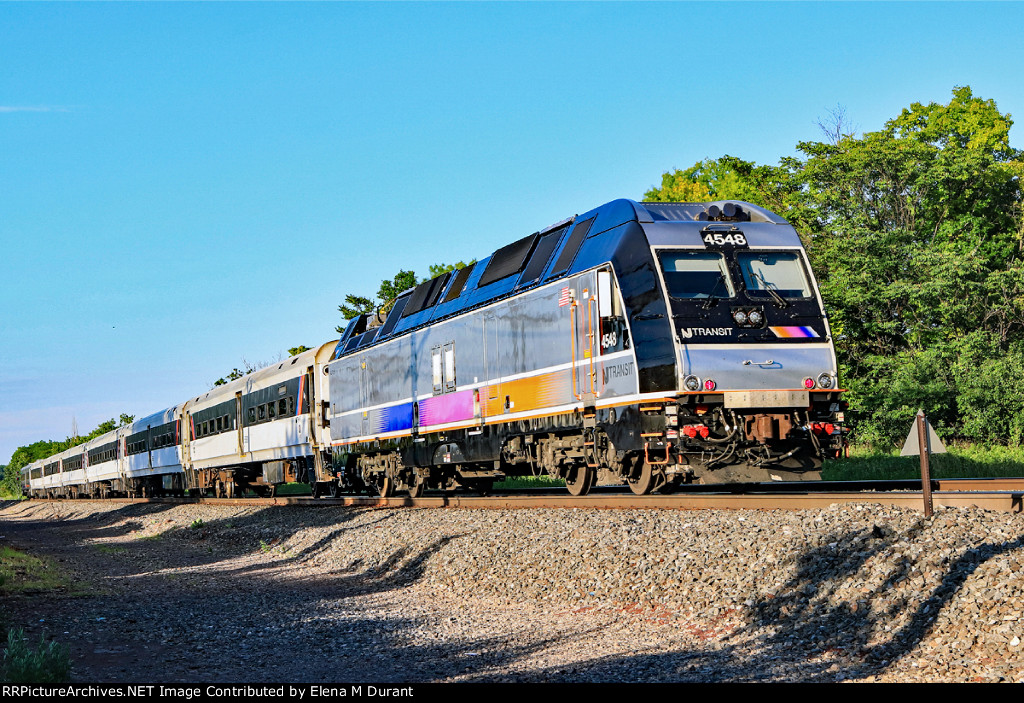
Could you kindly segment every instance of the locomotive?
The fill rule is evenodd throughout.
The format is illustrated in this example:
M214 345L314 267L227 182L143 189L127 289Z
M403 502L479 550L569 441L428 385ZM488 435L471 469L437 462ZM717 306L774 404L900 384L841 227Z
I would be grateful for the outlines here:
M584 495L596 484L627 484L635 494L672 490L680 484L819 479L823 458L838 457L845 445L844 409L830 327L806 255L795 229L780 216L747 202L642 203L621 199L557 223L510 244L472 265L442 274L400 294L386 315L363 315L351 320L339 339L93 441L122 466L120 474L98 482L89 480L92 448L67 450L57 464L82 456L86 469L61 469L52 458L27 468L33 493L204 491L231 496L251 489L268 492L285 480L308 481L316 494L367 490L382 496L463 487L485 493L504 476L547 474L564 479L570 494ZM145 453L133 474L129 457Z
M427 486L467 485L485 491L502 476L543 473L563 478L571 494L584 495L596 483L625 483L639 495L689 482L818 479L823 458L837 456L844 443L843 410L831 333L798 233L783 218L748 202L648 203L617 200L520 239L471 266L436 277L400 295L383 321L365 315L350 321L329 364L332 462L338 474L389 495L400 489L417 496Z

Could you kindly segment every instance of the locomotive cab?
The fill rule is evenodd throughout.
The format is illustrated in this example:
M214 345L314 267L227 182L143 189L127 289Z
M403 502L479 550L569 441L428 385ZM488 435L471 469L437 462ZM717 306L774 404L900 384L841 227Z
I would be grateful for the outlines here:
M690 221L648 225L648 235L666 299L676 354L677 403L666 418L665 442L674 445L677 475L710 482L762 480L766 475L776 480L818 479L823 458L836 457L844 445L842 403L837 385L837 365L827 319L805 252L794 229L781 219L764 211L760 221L706 222L698 217ZM735 213L754 206L731 204Z

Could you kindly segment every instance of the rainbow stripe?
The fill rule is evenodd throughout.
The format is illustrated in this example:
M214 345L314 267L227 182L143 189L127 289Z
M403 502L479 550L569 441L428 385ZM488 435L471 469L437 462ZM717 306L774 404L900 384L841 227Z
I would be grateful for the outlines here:
M784 338L814 338L819 337L818 333L811 327L807 326L773 326L769 328L777 337Z

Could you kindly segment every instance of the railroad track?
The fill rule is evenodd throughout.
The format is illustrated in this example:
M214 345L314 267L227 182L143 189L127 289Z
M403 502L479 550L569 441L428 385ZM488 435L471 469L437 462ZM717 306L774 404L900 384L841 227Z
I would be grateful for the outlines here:
M529 489L484 497L467 493L429 494L420 498L353 496L314 499L308 496L283 496L267 498L115 498L110 501L129 503L178 503L199 502L216 505L279 506L291 505L488 509L774 509L788 510L822 508L838 503L893 505L919 510L924 509L920 481L902 480L898 481L745 484L730 484L686 487L675 494L637 496L617 488L595 491L587 496L575 498L561 493ZM957 507L976 507L1005 512L1024 513L1024 478L997 478L993 479L945 479L932 481L932 498L934 506Z

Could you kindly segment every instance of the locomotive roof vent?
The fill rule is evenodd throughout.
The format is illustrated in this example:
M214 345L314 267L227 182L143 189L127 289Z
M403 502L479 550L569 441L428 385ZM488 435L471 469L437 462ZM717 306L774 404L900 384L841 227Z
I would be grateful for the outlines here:
M750 213L745 210L738 204L731 202L724 202L721 207L714 204L710 205L707 209L697 215L697 221L738 222L746 222L751 220Z
M650 216L652 221L681 221L685 222L702 221L749 222L776 224L788 224L784 218L757 205L741 201L722 200L702 203L683 203L645 202L640 203Z

